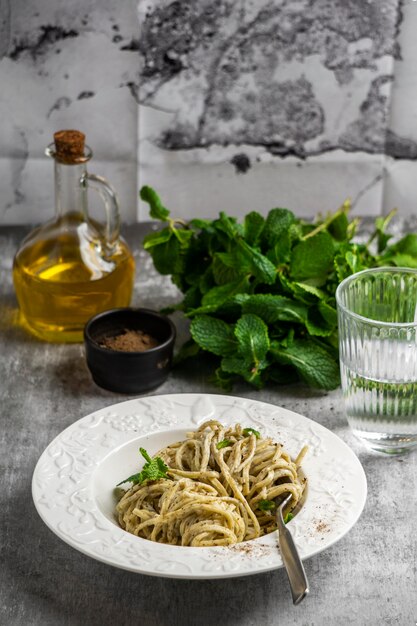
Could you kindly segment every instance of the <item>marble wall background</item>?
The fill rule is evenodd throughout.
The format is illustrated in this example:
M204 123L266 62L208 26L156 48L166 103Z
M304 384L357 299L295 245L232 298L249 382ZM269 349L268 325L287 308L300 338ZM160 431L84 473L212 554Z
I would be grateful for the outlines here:
M137 212L137 142L138 108L135 96L139 69L137 45L138 30L136 2L107 0L0 0L0 125L0 223L17 223L45 220L53 214L53 168L50 160L44 156L44 150L56 130L64 128L78 128L86 133L88 144L94 149L94 159L89 170L108 177L118 191L124 218L134 222Z
M0 0L0 224L45 220L52 212L52 166L42 151L56 129L74 127L84 130L96 156L90 169L107 176L118 189L124 220L147 219L147 209L136 202L139 184L152 184L177 216L212 216L222 209L237 215L253 209L266 211L273 206L287 206L300 214L313 215L320 210L332 210L350 196L357 214L379 214L397 206L403 214L417 214L417 40L417 2L413 0L143 0L70 0L31 0Z

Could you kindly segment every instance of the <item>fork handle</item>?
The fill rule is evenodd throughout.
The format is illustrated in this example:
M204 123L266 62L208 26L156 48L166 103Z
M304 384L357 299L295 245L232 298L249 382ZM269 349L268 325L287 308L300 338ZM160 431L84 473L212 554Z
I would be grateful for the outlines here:
M289 581L294 605L298 605L309 592L309 587L307 577L304 568L293 539L292 535L281 520L278 520L279 542L280 551Z

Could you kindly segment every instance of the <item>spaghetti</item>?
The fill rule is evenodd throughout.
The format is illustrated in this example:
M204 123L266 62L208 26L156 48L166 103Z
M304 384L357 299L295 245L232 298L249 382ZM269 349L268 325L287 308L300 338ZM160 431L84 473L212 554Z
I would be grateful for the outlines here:
M302 496L306 480L299 477L299 468L308 447L303 447L294 462L280 443L275 443L269 438L262 438L254 429L245 429L239 424L227 428L217 421L213 420L203 423L196 432L188 433L186 440L168 446L157 453L168 466L167 478L135 485L124 494L117 505L117 512L120 526L134 535L160 543L187 546L205 546L228 545L256 538L268 533L276 528L274 512L267 508L273 508L288 495L292 494L291 509L295 507Z

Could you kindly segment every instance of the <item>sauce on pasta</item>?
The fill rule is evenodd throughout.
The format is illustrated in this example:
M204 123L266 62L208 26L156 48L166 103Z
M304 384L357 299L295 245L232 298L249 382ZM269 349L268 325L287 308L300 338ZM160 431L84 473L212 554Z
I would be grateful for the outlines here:
M299 467L308 448L304 446L294 461L281 445L268 438L262 438L254 429L245 429L239 424L227 428L217 421L211 420L201 425L197 431L188 433L186 440L172 444L156 453L168 466L167 478L135 485L124 494L117 505L118 521L123 529L140 537L160 543L185 546L225 546L257 538L276 529L274 512L263 507L261 503L268 502L280 503L289 493L292 497L290 509L294 509L302 496L307 481L299 476Z

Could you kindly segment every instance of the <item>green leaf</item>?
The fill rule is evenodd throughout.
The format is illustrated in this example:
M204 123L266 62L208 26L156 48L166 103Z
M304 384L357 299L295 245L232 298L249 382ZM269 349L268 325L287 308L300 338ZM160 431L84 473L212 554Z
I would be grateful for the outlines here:
M320 232L315 235L299 243L293 248L291 258L291 268L290 273L291 277L297 281L305 282L306 279L326 279L327 274L332 270L335 250L332 238L327 232Z
M279 280L284 291L294 296L298 300L308 305L316 303L319 300L326 298L326 293L318 287L305 283L291 281L283 274L279 274Z
M346 260L343 254L336 254L334 260L334 265L338 281L340 282L350 274L350 270L349 270L347 265Z
M284 232L276 241L274 245L266 254L267 258L277 267L280 265L289 263L291 256L291 251L292 239L290 230Z
M145 202L149 204L150 208L150 216L151 218L163 221L167 221L169 217L170 213L163 205L158 195L151 187L147 186L143 186L140 191L140 198Z
M375 265L375 263L371 262L371 258L364 264L362 259L363 253L358 245L354 244L347 244L349 245L344 245L340 248L338 253L334 256L334 267L335 267L338 280L340 282L345 278L353 273L355 273L369 266ZM349 246L349 249L345 249Z
M221 449L229 446L232 445L232 441L228 439L224 439L216 444L216 448L219 449Z
M221 367L223 371L229 374L237 374L241 376L246 379L251 378L252 374L252 362L250 358L246 355L236 354L224 357L221 362ZM255 370L255 376L257 373Z
M247 256L237 247L234 247L231 252L220 252L216 254L216 258L217 258L227 267L236 271L240 275L245 275L251 273L251 263Z
M351 273L355 273L363 269L359 256L355 252L351 251L347 251L345 255L346 262L351 272Z
M151 463L152 462L152 458L150 456L144 448L140 447L139 450L140 452L147 462L147 463Z
M151 253L154 264L158 272L164 275L182 273L184 261L181 255L180 242L172 235L169 240L165 243L158 244L151 248Z
M182 249L186 249L187 247L194 235L193 231L182 228L173 228L172 231L174 235L178 240L180 244Z
M306 327L310 335L326 337L332 335L337 325L337 312L335 308L323 301L319 301L316 305L311 306L308 311L308 315L306 323Z
M294 517L294 515L290 512L288 512L283 519L284 523L284 524L288 524L288 522L292 520Z
M200 277L196 284L200 290L202 294L206 294L215 286L212 265L207 267L205 271L200 271Z
M198 286L192 285L185 293L184 298L182 304L182 309L193 309L197 308L200 304L202 295L200 290Z
M223 285L238 280L241 276L245 274L244 269L241 264L236 263L235 268L230 262L228 264L223 261L224 257L229 262L231 256L229 253L217 253L213 258L212 268L214 279L217 285Z
M258 439L261 437L260 432L250 427L248 428L244 428L242 431L242 433L245 437L253 434Z
M269 249L273 247L284 233L289 230L290 226L295 222L295 215L290 211L283 208L275 208L270 211L267 216L262 236L264 246Z
M246 215L244 221L244 237L247 243L252 246L257 245L258 243L265 224L265 219L257 212L253 211Z
M322 337L331 335L334 329L334 325L328 323L319 310L318 306L311 306L308 312L308 316L306 322L306 327L310 335L315 336L322 336Z
M221 305L213 304L214 305L210 305L200 306L194 309L189 309L185 314L187 318L191 319L197 317L195 316L200 316L212 314L217 313Z
M392 264L398 267L402 267L417 268L417 257L414 257L408 254L396 254L389 259Z
M376 234L377 240L377 248L379 254L386 248L388 242L392 237L392 235L386 233L386 229L389 223L396 212L395 209L386 216L378 217L375 221L375 225L376 229L375 234L371 239L372 240Z
M264 255L250 246L241 239L238 243L240 249L243 254L245 259L250 267L253 274L260 282L268 284L274 284L276 277L276 268L272 262Z
M417 234L409 233L395 244L389 247L389 252L391 253L393 252L411 256L417 259Z
M195 218L191 220L188 223L190 227L195 229L204 230L211 227L212 221L210 220L203 219L199 218Z
M244 293L250 290L250 284L248 278L245 276L229 283L211 288L202 298L202 302L203 306L210 305L220 306L235 295L239 293Z
M334 307L327 303L323 301L319 301L318 305L318 309L324 319L332 328L336 328L338 320L337 311Z
M237 223L236 218L228 217L224 212L220 212L219 219L215 220L213 224L217 230L221 231L231 240L235 239L237 236L242 234L243 229L241 225Z
M304 295L309 294L320 300L326 297L325 292L317 287L314 286L307 283L296 282L294 285L294 293L299 295L303 293Z
M267 284L271 284L275 281L276 275L276 269L272 262L265 256L242 240L238 240L235 247L229 252L219 252L216 256L225 266L230 268L240 275L247 275L251 274L256 277L259 281Z
M237 322L235 328L235 335L239 343L240 353L245 355L251 361L254 369L258 369L264 366L265 358L270 346L268 334L268 328L261 318L252 314L244 314Z
M331 221L328 226L328 232L338 241L346 241L348 234L349 221L346 212L342 211L335 214L334 218Z
M147 480L158 480L162 478L166 478L167 476L168 467L160 457L156 457L152 459L144 448L139 448L140 452L146 461L140 473L132 475L118 483L118 486L127 482L131 482L134 484L140 484Z
M262 372L269 364L267 356L269 345L268 329L266 325L260 318L255 315L246 314L242 316L235 325L235 335L239 344L238 349L233 355L224 357L221 362L221 367L224 372L241 375L248 382L259 388L263 385Z
M146 235L143 241L144 250L148 250L153 247L160 244L166 243L171 238L173 230L169 228L164 228L163 230Z
M270 511L272 511L276 509L276 504L274 501L265 499L259 501L257 506L260 510L265 512Z
M235 354L237 350L238 346L234 333L233 327L222 320L207 316L202 315L194 318L191 323L190 330L192 336L195 342L202 348L219 356L226 356Z
M271 353L278 362L282 364L289 364L294 366L302 379L309 385L315 387L328 390L336 388L339 384L340 380L338 362L329 352L315 341L311 339L299 339L294 340L285 347L277 342L272 342L271 347Z
M284 296L267 294L260 294L248 295L240 294L234 297L234 301L242 305L242 313L251 313L259 316L265 323L269 325L279 321L285 321L299 323L306 323L308 309L306 305L291 299Z

